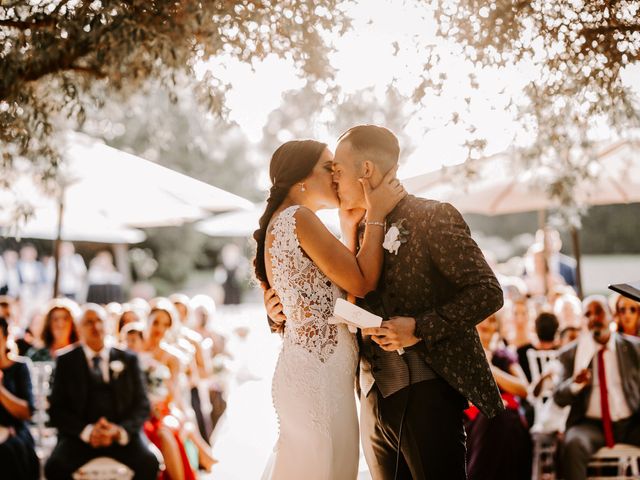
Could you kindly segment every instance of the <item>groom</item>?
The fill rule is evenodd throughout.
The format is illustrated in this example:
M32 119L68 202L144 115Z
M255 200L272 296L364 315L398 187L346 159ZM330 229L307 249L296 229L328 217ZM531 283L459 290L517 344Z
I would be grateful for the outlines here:
M450 205L409 195L399 202L386 220L385 259L376 294L357 304L386 318L381 327L362 331L359 336L360 350L361 431L364 453L374 480L409 479L441 479L462 480L466 478L464 411L470 401L489 417L499 412L503 405L474 326L502 307L503 296L500 286L458 211ZM365 201L359 179L365 177L375 189L388 170L397 165L400 150L397 137L385 127L361 125L350 129L339 138L335 154L334 176L343 212L364 209ZM275 326L286 320L274 290L265 291L265 305ZM402 348L406 352L401 357L397 351Z

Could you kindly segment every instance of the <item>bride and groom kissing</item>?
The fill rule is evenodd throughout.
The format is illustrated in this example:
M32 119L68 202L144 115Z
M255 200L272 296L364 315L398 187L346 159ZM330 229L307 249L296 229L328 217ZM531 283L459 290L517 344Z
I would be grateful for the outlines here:
M272 394L281 432L262 478L269 480L355 480L358 474L358 431L373 480L410 479L466 479L464 412L470 402L491 418L504 407L474 326L503 306L502 290L459 212L451 205L408 195L395 176L400 150L396 136L384 127L360 124L339 137L334 155L323 143L312 140L286 142L274 152L270 165L271 190L266 209L254 236L257 243L255 274L265 289L264 301L273 331L283 332L283 342L273 379ZM385 318L381 327L350 333L346 325L330 323L337 298L354 297L358 305ZM315 214L318 209L339 207L342 242L326 229ZM357 418L354 384L360 395L360 423Z

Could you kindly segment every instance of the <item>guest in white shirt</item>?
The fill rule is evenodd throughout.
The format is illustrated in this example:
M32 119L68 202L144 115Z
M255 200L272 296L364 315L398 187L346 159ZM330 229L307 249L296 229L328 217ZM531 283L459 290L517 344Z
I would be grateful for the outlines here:
M626 443L640 446L640 342L637 338L624 335L612 331L612 320L605 297L592 295L583 301L584 314L588 322L589 333L581 336L562 350L558 358L563 368L562 380L555 392L554 399L559 406L570 406L562 459L565 480L586 480L588 461L592 454L603 446L611 447L616 443Z

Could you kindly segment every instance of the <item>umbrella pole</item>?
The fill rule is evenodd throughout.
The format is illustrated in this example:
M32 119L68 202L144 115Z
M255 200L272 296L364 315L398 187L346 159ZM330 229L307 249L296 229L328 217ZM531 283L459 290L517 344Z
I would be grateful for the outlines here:
M547 239L546 216L546 210L542 209L538 211L538 222L539 228L543 233L543 245L544 267L544 291L545 297L549 298L548 297L550 289L549 282L549 253L547 247L548 242Z
M581 257L579 237L579 233L577 227L571 226L570 232L571 230L572 244L573 250L576 261L576 281L577 293L579 298L583 299L582 277L581 272Z
M58 297L59 292L60 260L60 249L62 229L63 218L64 208L63 193L60 198L59 205L57 233L56 238L54 242L54 258L55 272L53 290L53 296L54 298Z

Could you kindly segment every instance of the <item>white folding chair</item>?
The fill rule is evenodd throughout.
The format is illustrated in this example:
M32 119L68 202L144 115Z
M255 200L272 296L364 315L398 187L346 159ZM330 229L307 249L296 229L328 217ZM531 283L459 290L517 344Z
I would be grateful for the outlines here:
M539 480L542 478L549 478L548 473L554 469L556 446L556 434L543 431L535 422L531 429L531 433L533 442L533 453L532 480ZM531 384L534 385L538 383L549 364L556 360L558 352L555 350L535 350L534 348L527 350L527 358L532 379ZM552 396L553 388L550 381L543 388L537 397L529 396L529 399L534 408L534 417L536 420L540 418L544 405Z
M33 428L31 430L35 440L38 457L42 459L47 457L55 444L55 430L46 426L49 417L47 412L48 406L48 397L51 391L51 384L52 374L55 366L55 362L32 362L30 359L27 363L30 371L35 410L32 417Z
M632 445L624 444L616 444L613 448L604 447L598 450L591 458L588 467L591 470L601 471L604 468L616 469L616 476L603 476L598 473L597 476L589 476L588 480L597 480L602 478L607 480L616 479L640 479L640 469L639 465L640 457L640 448Z
M82 466L72 474L73 480L132 480L134 475L132 470L123 464L109 457L96 457Z

